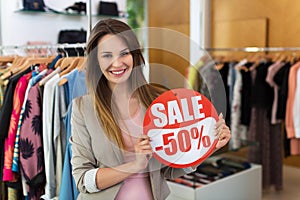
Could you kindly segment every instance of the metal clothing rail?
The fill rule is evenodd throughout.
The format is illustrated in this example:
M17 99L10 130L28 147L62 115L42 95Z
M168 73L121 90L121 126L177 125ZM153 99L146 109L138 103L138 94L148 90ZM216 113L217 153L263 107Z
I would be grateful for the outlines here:
M300 51L300 47L245 47L243 48L205 48L206 51L217 51L240 52L272 52L289 51Z
M22 49L52 49L59 48L63 49L68 48L83 48L83 50L86 46L86 43L79 43L73 44L65 43L63 44L59 44L41 45L18 45L4 46L0 46L0 50L5 50Z
M18 45L4 46L0 46L0 55L21 54L20 55L29 53L33 53L28 51L33 50L43 50L41 51L47 50L47 55L52 52L54 50L62 50L68 57L68 52L66 51L68 48L72 48L76 50L78 54L79 54L77 50L81 48L84 52L85 51L86 43L77 43L73 44L65 43L63 44L56 44L38 45ZM22 53L17 50L20 50L24 53Z

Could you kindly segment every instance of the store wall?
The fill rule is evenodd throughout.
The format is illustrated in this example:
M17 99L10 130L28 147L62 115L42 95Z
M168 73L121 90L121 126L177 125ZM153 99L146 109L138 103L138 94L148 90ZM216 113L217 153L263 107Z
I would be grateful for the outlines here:
M1 16L2 10L3 9L0 9L0 41L0 45L2 45L2 32L1 29L2 31L1 18L2 14ZM2 1L0 1L0 8L2 7Z
M16 12L22 5L22 0L15 0L11 1L5 0L1 0L1 12L0 10L1 18L0 16L1 22L0 23L1 27L2 41L2 45L23 45L30 41L43 41L55 44L57 43L59 31L65 29L80 29L82 28L86 30L88 29L88 17L84 16L70 16L58 14L48 13L28 13ZM51 8L61 11L65 8L69 6L74 4L75 0L44 0L45 4ZM117 0L118 4L119 10L125 10L126 6L126 0ZM97 6L99 2L98 0L92 0L92 14L97 13ZM97 21L101 19L100 17L92 17L92 24L94 25Z
M149 61L151 65L150 74L150 82L160 83L171 88L179 87L183 87L184 83L184 76L186 72L186 68L190 65L189 60L189 55L190 15L189 8L190 4L189 0L148 0L148 26L155 29L149 31Z
M215 33L220 31L216 26L216 22L227 21L242 20L259 19L268 18L267 43L266 45L270 47L291 47L300 46L300 23L299 25L300 17L300 1L272 0L227 0L212 0L212 27L211 31L212 41L212 48L217 46L216 42L217 38ZM252 34L255 35L255 28L252 29ZM244 40L248 40L245 37Z

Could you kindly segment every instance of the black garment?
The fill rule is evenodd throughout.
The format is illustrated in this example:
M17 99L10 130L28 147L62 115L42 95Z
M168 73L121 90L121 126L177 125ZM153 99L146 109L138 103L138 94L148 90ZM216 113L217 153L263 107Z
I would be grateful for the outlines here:
M252 98L252 106L254 106L257 108L264 108L267 112L268 118L271 118L271 113L274 96L274 90L265 80L268 73L268 67L272 64L274 63L270 62L262 62L257 66L256 71L256 75L253 86L252 91L253 89Z
M19 79L25 74L29 73L31 70L29 67L28 69L21 73L9 78L9 82L6 90L5 91L4 98L1 110L0 111L0 139L8 138L7 137L10 121L10 117L12 112L13 102L13 97L15 88ZM1 145L0 149L4 148Z
M13 99L14 91L16 87L18 80L24 75L30 72L31 71L30 66L28 69L10 78L9 77L9 82L6 91L5 89L4 99L1 110L0 111L0 159L0 180L2 180L4 164L4 144L5 138L7 138L10 121L10 119L13 107ZM6 186L17 189L19 195L22 195L22 186L21 181L19 178L17 182L5 182Z
M249 71L241 70L242 80L241 102L241 112L240 121L242 125L250 126L251 112L251 93L252 83L251 72ZM249 69L249 68L254 64L249 62L245 64L245 67Z
M226 97L226 113L223 113L225 117L225 120L227 124L230 124L230 119L231 117L230 112L229 95L228 77L229 69L229 63L227 62L226 61L223 65L223 66L219 71L221 75L225 89Z
M273 79L275 83L279 86L278 95L277 109L276 116L277 119L285 119L286 107L288 92L288 78L291 65L290 63L286 63L275 75Z
M285 158L291 156L291 149L290 144L291 146L290 141L291 141L288 137L287 139L287 135L285 123L284 122L283 133L283 140L284 156Z

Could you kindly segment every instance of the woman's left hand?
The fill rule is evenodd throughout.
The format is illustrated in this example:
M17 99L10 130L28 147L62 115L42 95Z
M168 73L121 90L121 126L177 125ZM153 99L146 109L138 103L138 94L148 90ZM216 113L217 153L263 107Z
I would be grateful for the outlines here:
M217 150L225 146L229 141L231 137L231 133L229 128L225 123L225 122L222 112L219 116L219 120L216 124L215 133L215 135L218 139L218 141L216 145L216 150Z

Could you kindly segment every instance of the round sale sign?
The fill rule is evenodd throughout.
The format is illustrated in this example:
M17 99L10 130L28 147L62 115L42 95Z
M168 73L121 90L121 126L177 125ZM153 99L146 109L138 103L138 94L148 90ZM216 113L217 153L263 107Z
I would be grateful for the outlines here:
M144 134L148 135L151 139L150 144L152 148L154 157L162 163L169 166L177 168L183 168L193 166L199 164L214 152L217 141L214 133L215 131L215 125L218 120L218 115L214 107L208 99L203 95L195 91L187 89L173 89L162 94L154 100L146 112L144 120L143 129Z

